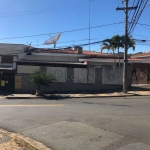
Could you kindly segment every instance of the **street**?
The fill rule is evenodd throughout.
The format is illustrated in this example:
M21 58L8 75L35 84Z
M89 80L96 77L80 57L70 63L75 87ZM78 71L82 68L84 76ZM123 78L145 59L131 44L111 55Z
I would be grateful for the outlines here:
M25 136L29 137L42 143L54 150L121 150L150 150L150 96L133 96L131 97L90 98L73 98L52 100L40 99L14 99L10 100L4 99L0 99L0 128L5 129L9 131L21 133Z

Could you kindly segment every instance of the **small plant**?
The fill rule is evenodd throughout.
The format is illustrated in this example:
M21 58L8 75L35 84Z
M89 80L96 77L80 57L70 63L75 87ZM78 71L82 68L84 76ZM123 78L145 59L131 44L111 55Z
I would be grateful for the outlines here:
M30 79L31 82L36 85L37 89L36 95L38 95L40 91L41 94L41 87L46 87L50 86L50 84L54 81L56 81L56 77L53 75L46 72L40 72L39 70L35 70L33 74L31 74Z

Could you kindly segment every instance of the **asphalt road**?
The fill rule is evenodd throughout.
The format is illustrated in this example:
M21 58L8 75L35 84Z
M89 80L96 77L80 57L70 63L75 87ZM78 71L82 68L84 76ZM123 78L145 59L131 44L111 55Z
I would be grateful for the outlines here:
M43 143L54 150L111 150L150 150L150 97L139 97L105 98L95 98L67 99L54 100L34 99L36 100L26 99L22 100L20 99L12 100L0 99L0 128L5 129L9 131L18 132L33 139Z

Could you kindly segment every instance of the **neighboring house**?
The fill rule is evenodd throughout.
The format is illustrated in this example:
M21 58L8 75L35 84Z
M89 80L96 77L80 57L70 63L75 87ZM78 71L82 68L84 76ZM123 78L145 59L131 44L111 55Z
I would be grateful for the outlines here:
M51 49L46 49L36 48L24 46L23 51L20 48L20 53L16 55L8 56L9 57L13 57L13 62L11 62L11 68L14 72L11 72L12 79L11 80L13 84L11 91L14 91L18 93L30 93L35 91L35 87L29 80L30 75L36 70L41 70L41 71L50 73L56 75L57 81L53 83L48 89L45 89L45 92L63 92L61 93L68 92L92 92L97 91L101 92L103 91L115 89L122 88L122 74L123 64L122 66L123 61L119 64L118 56L116 56L116 63L114 60L114 56L111 54L103 54L99 52L95 52L85 51L80 47L75 47L75 49L69 48L57 50ZM128 66L128 86L131 86L132 67L130 63ZM9 83L8 79L3 79L3 83ZM4 68L8 71L10 69ZM120 58L124 58L121 55ZM11 47L10 50L11 52Z
M22 53L24 52L26 46L23 44L12 44L0 43L0 91L3 92L15 92L15 75L17 71L16 70L16 62L14 61L18 60L18 54L19 52Z
M132 66L132 84L150 84L150 52L146 52L148 53L142 53L131 56Z

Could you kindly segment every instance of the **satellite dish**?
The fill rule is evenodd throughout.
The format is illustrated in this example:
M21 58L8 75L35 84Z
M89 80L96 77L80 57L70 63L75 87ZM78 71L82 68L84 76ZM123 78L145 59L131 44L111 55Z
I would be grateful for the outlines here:
M53 36L49 39L44 42L45 46L46 45L54 44L54 50L56 46L56 43L60 37L61 35L61 33L56 34L58 35Z

